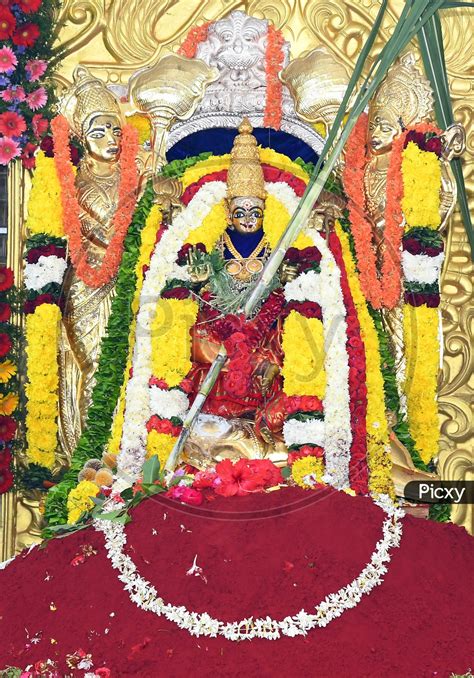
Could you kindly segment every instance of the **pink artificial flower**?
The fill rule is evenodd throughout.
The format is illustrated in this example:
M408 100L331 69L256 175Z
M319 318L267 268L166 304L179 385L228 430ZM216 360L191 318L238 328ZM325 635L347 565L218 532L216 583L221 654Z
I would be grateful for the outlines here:
M28 61L25 66L26 73L29 81L34 82L40 79L45 72L47 68L47 62L43 60L38 60L34 59Z
M26 101L31 110L35 111L41 108L46 104L47 100L47 93L44 87L40 87L26 96Z
M12 102L17 101L21 102L26 100L26 96L25 92L22 86L12 86L7 89L1 92L0 93L0 97L6 102Z
M8 137L0 137L0 165L7 165L11 160L19 155L21 151L20 147L18 143L12 139Z
M0 73L8 72L14 70L18 62L16 56L11 48L5 46L0 49Z

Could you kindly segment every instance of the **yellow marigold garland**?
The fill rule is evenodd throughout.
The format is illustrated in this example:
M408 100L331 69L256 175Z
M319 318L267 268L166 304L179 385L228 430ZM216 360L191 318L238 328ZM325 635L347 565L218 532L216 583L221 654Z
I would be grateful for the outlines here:
M68 519L67 520L68 524L73 524L78 520L83 512L91 509L95 505L91 498L98 495L100 488L94 483L87 480L83 480L73 489L69 492L67 500Z
M150 139L152 127L149 118L145 115L136 113L126 117L126 122L134 127L138 132L139 138L138 138L140 146Z
M283 326L282 347L284 358L282 373L284 383L283 390L287 396L317 396L320 400L324 398L326 383L326 374L324 368L325 353L324 348L324 336L322 322L317 318L306 318L293 309L286 319Z
M404 309L403 320L406 363L406 376L404 389L407 397L408 426L422 460L427 463L438 453L439 441L439 420L437 402L437 382L439 366L438 308L430 308L425 305L415 307L405 304Z
M10 360L6 360L0 363L0 383L4 384L8 382L12 376L14 376L17 372L17 366Z
M325 471L323 459L312 456L307 456L296 460L291 467L292 478L295 483L304 489L312 489L313 485L309 480L308 476L313 476L316 483L321 483Z
M26 223L26 227L31 235L42 233L51 236L60 237L64 236L62 207L61 202L61 190L59 181L57 176L54 158L47 158L41 150L36 157L36 168L34 174L32 186L28 203L28 215Z
M402 161L402 170L404 190L404 195L402 201L402 207L406 221L406 231L413 227L421 226L435 229L439 227L441 220L440 212L441 164L435 153L423 151L414 142L409 142L403 152Z
M270 194L266 196L263 226L264 233L272 249L276 246L281 236L285 230L289 222L291 216L283 204L274 196ZM308 235L301 233L296 240L293 246L300 250L313 245L313 241Z
M190 331L196 320L199 308L198 303L191 299L160 299L157 305L156 314L151 327L152 341L152 372L154 376L165 381L170 388L179 385L191 368L191 336Z
M198 243L203 243L209 253L215 246L217 242L225 230L227 225L227 214L223 201L218 202L220 203L215 204L207 215L203 220L201 224L191 231L187 240L187 243L194 245Z
M336 221L336 231L340 241L351 294L358 314L363 342L365 347L366 365L367 405L367 459L369 470L369 488L372 494L387 493L394 495L393 484L391 473L392 464L389 449L389 434L386 416L383 378L381 370L380 351L379 343L376 329L368 311L365 298L362 293L349 246L348 239L340 224Z
M158 431L152 429L148 434L146 447L147 451L146 457L147 459L153 456L157 456L160 464L160 468L164 468L167 460L176 442L177 438L171 435L157 432Z
M124 418L126 389L129 378L135 341L136 319L139 306L139 301L144 279L143 267L149 263L156 239L156 235L162 220L162 214L158 206L154 204L148 216L144 227L141 233L141 238L140 251L135 270L137 277L137 283L132 304L133 318L129 332L129 351L128 358L120 393L119 402L113 421L110 438L107 447L108 452L115 455L119 454Z
M28 400L26 419L27 435L27 456L30 463L36 463L49 468L54 464L57 443L58 389L59 378L58 373L57 348L61 315L59 307L54 304L41 304L34 312L26 317L26 328L25 332L26 340L27 371L28 383L26 387L26 393Z

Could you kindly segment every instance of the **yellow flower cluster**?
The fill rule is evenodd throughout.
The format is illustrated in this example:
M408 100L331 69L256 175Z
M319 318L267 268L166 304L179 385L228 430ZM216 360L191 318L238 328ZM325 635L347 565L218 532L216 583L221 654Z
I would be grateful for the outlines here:
M35 312L26 317L26 339L27 371L28 383L25 388L28 401L26 414L27 440L27 456L30 463L36 463L49 468L54 464L58 429L57 423L58 409L58 364L57 357L59 330L61 315L59 307L53 304L42 304L36 308Z
M28 203L28 215L26 223L26 227L31 235L43 233L51 236L60 237L64 236L60 183L57 176L54 158L47 158L41 150L36 157L36 167L33 178L32 186Z
M156 235L162 220L162 214L158 206L154 204L148 216L144 227L141 233L141 238L140 251L135 270L137 281L134 297L132 304L133 318L129 331L129 350L126 369L125 370L119 398L119 403L114 418L110 436L107 447L108 452L114 455L118 455L120 448L120 444L124 420L126 388L129 378L135 341L136 317L139 307L139 301L144 279L143 267L149 263L156 240Z
M394 497L393 481L391 475L391 469L392 465L389 448L389 436L385 408L383 376L381 371L380 352L379 343L376 329L368 311L365 298L361 290L359 280L356 273L347 237L337 221L336 231L341 243L343 257L352 296L357 312L361 330L362 339L365 347L366 368L367 404L367 459L369 470L369 487L372 494L387 493Z
M307 456L296 460L291 467L292 478L295 483L304 489L312 489L314 485L314 482L321 483L325 471L323 459L312 456Z
M142 145L150 139L151 133L151 125L150 121L148 117L144 115L135 113L126 117L126 122L134 127L138 132L139 144Z
M317 318L307 318L293 310L284 322L282 342L282 348L284 355L284 361L282 369L284 383L283 390L287 396L316 396L321 399L324 397L326 386L326 374L324 368L325 355L323 326L321 321Z
M290 220L290 214L281 202L274 195L267 195L265 202L265 207L263 225L263 230L268 241L271 249L275 247L286 228ZM292 246L298 249L303 249L313 245L313 241L308 235L301 233Z
M179 385L191 368L191 336L190 331L196 320L199 308L198 303L191 299L160 299L156 308L156 314L151 326L152 364L152 374L156 377L165 381L170 388Z
M206 247L206 249L209 253L214 248L217 242L224 232L227 226L227 214L223 200L214 206L200 224L190 233L186 242L192 245L203 243Z
M439 420L437 403L436 399L439 364L438 309L425 306L413 307L407 304L404 307L403 323L404 327L404 338L406 361L406 376L404 388L407 396L407 409L409 429L422 460L427 463L438 453L439 439Z
M147 459L153 456L157 456L160 464L160 468L163 469L172 450L177 439L173 436L163 433L159 433L155 430L151 430L148 434L146 447L147 451L146 457Z
M68 524L73 524L79 519L82 513L91 509L95 505L91 498L97 496L100 488L94 483L85 479L69 492L67 500L68 519L67 520Z
M10 416L17 407L19 402L19 396L13 393L8 393L5 395L0 395L0 415L5 416Z
M421 226L435 229L440 226L441 218L440 211L441 165L439 158L433 153L421 150L415 143L409 142L402 155L402 169L404 193L402 201L402 207L406 221L406 230L417 226Z
M17 366L10 360L6 360L0 363L0 383L4 384L8 382L12 376L14 376L17 372Z

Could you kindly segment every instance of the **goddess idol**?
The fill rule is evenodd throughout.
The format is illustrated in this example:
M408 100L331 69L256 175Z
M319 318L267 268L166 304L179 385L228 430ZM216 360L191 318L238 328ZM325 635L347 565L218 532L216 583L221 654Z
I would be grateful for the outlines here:
M93 282L93 271L98 272L103 265L105 256L114 232L114 218L118 204L122 131L122 118L118 101L101 80L91 75L85 67L79 65L73 73L74 84L63 96L61 109L69 124L71 132L82 145L84 152L77 171L75 185L79 208L80 234L80 249L69 268L64 283L65 306L60 354L60 395L61 401L60 434L63 451L70 457L76 446L87 417L102 340L105 335L115 288L115 276L111 274L105 282ZM87 269L92 275L86 277Z

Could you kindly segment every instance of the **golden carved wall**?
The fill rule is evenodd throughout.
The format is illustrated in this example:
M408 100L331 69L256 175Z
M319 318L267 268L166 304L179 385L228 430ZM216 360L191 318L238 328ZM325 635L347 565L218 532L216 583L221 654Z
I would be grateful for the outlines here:
M292 46L292 58L319 45L326 45L348 68L352 67L370 29L380 4L379 0L249 0L245 2L228 0L64 0L59 17L58 43L65 52L57 76L58 89L69 80L76 63L84 63L98 76L112 84L125 83L136 69L152 61L160 54L175 50L193 23L217 19L236 8L253 15L270 19L280 28ZM442 437L439 464L440 475L449 479L474 477L473 435L469 402L472 397L469 381L472 372L473 344L472 266L465 232L459 218L459 212L454 212L447 239L447 256L442 285L442 302L444 345L444 365L440 380L440 412ZM464 159L465 176L472 200L474 184L474 52L472 34L474 10L446 11L443 16L447 65L456 120L464 123L467 133L467 152ZM379 44L389 35L404 4L403 0L391 0L388 15L382 28ZM453 513L453 520L474 532L472 508L458 506ZM4 548L4 556L24 543L21 538L12 540L11 531ZM20 234L19 212L14 210L12 227ZM4 506L12 513L14 507Z

